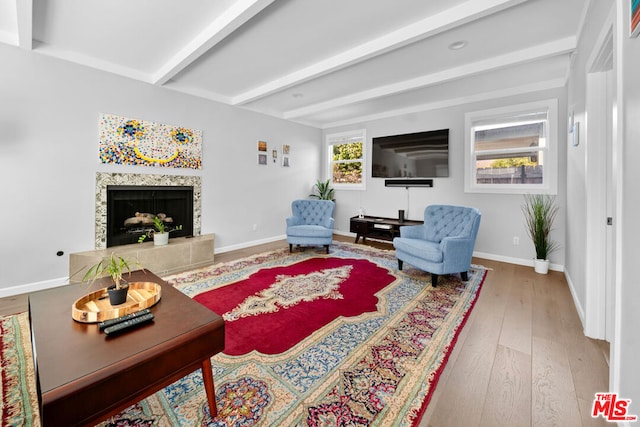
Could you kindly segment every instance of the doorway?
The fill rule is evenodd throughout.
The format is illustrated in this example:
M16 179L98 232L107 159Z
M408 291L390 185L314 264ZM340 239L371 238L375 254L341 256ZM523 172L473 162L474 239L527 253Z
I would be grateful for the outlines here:
M602 339L610 342L613 338L614 326L615 276L615 211L615 162L614 141L616 105L615 88L615 74L613 70L613 29L611 25L603 34L587 65L587 82L586 110L588 121L587 131L586 164L586 211L587 254L586 273L586 311L585 334L593 338Z

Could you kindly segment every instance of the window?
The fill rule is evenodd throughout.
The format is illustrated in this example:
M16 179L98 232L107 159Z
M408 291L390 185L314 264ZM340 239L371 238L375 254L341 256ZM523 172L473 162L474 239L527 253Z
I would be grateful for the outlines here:
M532 103L470 113L465 115L466 144L465 159L465 192L471 192L557 194L557 100L548 100Z
M329 177L333 186L340 189L364 189L365 185L365 130L358 130L336 134L331 134L326 136L326 142L328 157L328 165Z

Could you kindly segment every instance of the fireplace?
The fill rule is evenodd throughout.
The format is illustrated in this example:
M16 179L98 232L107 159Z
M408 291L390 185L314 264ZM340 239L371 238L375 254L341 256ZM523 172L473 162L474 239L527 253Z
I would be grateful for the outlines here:
M167 223L169 229L182 224L182 230L171 231L171 237L188 236L201 236L201 180L199 176L163 175L115 173L97 172L96 177L96 244L95 249L100 249L137 242L144 230L133 231L131 226L136 213L147 214L152 217L161 212L173 220ZM146 229L154 228L150 222ZM124 226L126 220L129 227Z
M140 236L154 229L153 218L157 216L164 222L167 231L171 231L171 237L193 236L193 187L183 186L131 186L109 185L107 189L107 209L106 242L107 247L137 243Z

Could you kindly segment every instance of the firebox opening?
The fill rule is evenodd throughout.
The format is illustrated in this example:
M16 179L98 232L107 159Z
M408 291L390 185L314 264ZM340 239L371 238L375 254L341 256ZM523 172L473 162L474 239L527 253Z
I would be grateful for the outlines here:
M167 230L173 230L170 234L171 238L193 235L193 187L183 186L107 186L107 230L106 237L107 247L137 243L140 236L153 228L153 224L150 220L155 216L164 217ZM174 230L179 224L183 226L181 230Z

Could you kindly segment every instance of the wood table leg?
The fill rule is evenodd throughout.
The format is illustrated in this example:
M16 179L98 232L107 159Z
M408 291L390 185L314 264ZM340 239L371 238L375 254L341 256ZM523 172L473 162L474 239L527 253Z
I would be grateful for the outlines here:
M212 419L217 416L217 409L215 391L213 378L212 371L212 367L210 357L202 361L202 373L209 406Z

